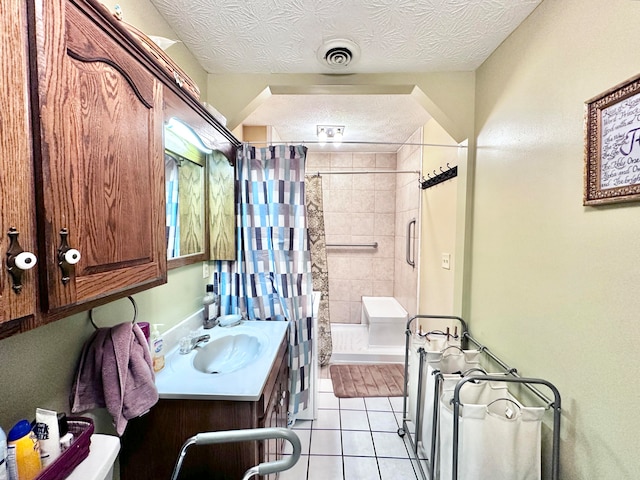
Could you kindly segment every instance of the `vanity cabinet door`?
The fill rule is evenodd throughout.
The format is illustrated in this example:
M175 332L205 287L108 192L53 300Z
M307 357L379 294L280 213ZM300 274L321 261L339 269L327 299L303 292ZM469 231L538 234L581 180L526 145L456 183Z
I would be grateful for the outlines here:
M13 228L17 233L17 239L22 249L32 253L36 252L35 221L35 212L33 198L33 181L30 128L29 123L28 70L26 23L26 6L24 2L12 1L2 1L0 5L0 61L2 76L0 83L0 240L0 258L2 262L0 281L0 330L4 336L19 331L19 323L10 320L31 316L35 310L36 288L36 268L24 270L21 280L22 288L14 288L7 263L7 254L10 244L9 231Z
M273 428L275 427L286 428L288 420L288 393L289 373L288 364L286 359L287 347L283 344L280 351L284 353L277 356L281 363L277 368L277 374L265 414L264 422L261 426L265 428ZM265 462L271 462L281 459L284 452L285 441L282 439L270 439L263 442L261 449L260 458L263 458ZM277 479L277 474L272 474L264 478L271 480Z
M74 306L95 304L166 282L166 254L164 244L164 169L162 127L162 84L125 46L122 39L94 1L35 0L34 23L36 46L35 104L39 111L36 140L40 250L42 269L43 309L51 314L74 312ZM61 263L60 252L67 247L79 251L79 257L68 256Z

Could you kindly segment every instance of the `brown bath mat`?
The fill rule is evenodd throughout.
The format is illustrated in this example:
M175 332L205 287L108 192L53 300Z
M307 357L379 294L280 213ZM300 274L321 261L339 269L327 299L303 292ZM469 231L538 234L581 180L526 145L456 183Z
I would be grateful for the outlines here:
M366 397L392 397L403 396L404 384L404 366L400 364L360 364L348 365L337 364L329 366L335 396L341 398Z

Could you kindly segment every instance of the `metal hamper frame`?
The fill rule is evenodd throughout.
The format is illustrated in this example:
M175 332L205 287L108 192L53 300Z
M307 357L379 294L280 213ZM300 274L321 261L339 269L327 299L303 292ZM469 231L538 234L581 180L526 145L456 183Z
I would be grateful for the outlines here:
M456 385L452 401L454 413L453 433L452 480L458 480L458 462L459 416L461 404L460 399L460 390L465 383L474 380L486 380L522 384L554 411L551 476L551 480L559 480L561 408L561 397L557 388L551 383L542 379L520 377L516 369L509 366L495 355L485 346L480 343L469 334L466 322L461 317L444 315L416 315L407 321L406 329L405 370L403 408L403 420L402 427L398 429L398 435L403 437L409 430L407 406L408 398L408 366L411 331L411 325L414 320L423 318L441 320L454 320L460 322L462 329L461 340L463 345L468 341L472 343L482 352L502 368L509 377L490 375L478 375L462 378ZM419 412L422 401L422 382L424 363L426 352L423 347L419 347L418 383L416 409L415 440L409 435L408 440L416 456L418 468L423 480L434 480L435 474L435 456L438 420L438 391L443 377L436 371L433 417L432 437L430 457L427 461L429 465L429 473L423 470L422 462L418 458L418 441L417 437L420 431L421 419ZM550 389L554 396L552 401L533 385L543 385Z

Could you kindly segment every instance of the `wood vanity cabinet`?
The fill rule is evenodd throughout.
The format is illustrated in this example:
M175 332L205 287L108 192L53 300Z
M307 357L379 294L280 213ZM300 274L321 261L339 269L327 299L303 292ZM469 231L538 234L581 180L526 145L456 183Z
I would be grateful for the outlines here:
M122 480L135 480L157 478L170 478L181 447L185 440L198 433L214 431L271 427L286 427L287 421L289 371L287 362L288 354L287 340L285 335L259 401L193 400L162 399L144 416L130 420L122 440L122 448L120 454L120 474ZM189 447L179 476L181 480L209 479L214 480L236 480L241 478L248 469L263 462L276 460L281 457L285 441L281 440L232 443ZM268 478L275 479L275 474Z
M21 323L32 321L36 306L36 278L37 267L25 271L21 278L22 288L18 291L14 290L6 262L10 241L8 233L12 227L18 232L18 242L25 251L36 253L35 217L29 110L28 83L28 46L26 25L27 15L25 2L3 0L0 4L0 60L2 76L0 87L0 259L3 263L0 279L0 322L8 334L20 331Z

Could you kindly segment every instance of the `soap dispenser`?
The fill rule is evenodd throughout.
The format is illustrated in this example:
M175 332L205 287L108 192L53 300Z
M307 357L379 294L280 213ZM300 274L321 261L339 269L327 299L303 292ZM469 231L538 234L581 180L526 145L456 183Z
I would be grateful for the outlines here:
M163 369L165 364L164 353L164 341L158 329L159 324L153 324L150 340L151 352L153 368L154 372L159 372Z

